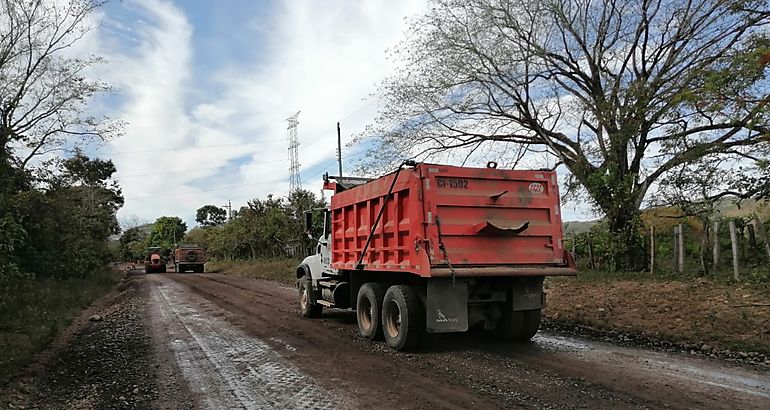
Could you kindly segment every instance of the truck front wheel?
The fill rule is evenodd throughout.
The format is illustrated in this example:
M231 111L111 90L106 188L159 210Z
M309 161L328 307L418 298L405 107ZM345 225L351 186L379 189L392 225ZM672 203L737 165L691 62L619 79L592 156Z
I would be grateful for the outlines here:
M383 335L381 323L381 313L385 291L384 285L374 282L370 282L362 285L358 292L356 304L356 314L359 331L362 336L371 340L381 340Z
M387 345L396 350L400 351L411 350L418 347L425 332L426 327L425 318L425 310L416 292L411 286L401 285L396 285L389 287L383 299L382 318L383 332Z
M317 304L313 304L311 298L312 286L309 279L304 276L299 279L298 287L299 289L299 303L301 316L308 318L316 318L321 316L322 310L322 306Z

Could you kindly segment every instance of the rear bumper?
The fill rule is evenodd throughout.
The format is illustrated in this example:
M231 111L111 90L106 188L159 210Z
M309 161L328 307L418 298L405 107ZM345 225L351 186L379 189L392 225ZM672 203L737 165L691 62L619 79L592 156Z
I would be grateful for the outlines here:
M533 276L577 276L577 269L570 267L545 266L541 267L519 267L498 266L494 267L454 267L455 277L481 277L485 276L506 277ZM452 271L447 267L437 267L430 270L431 277L452 277Z

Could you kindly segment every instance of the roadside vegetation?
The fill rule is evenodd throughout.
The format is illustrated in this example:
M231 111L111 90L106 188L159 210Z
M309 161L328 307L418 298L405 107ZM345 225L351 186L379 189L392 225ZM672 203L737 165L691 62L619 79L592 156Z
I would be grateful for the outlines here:
M120 134L122 123L93 115L88 105L94 96L110 91L110 86L85 74L101 60L96 56L75 58L66 53L92 28L89 18L100 3L78 0L50 2L40 1L1 0L0 5L0 143L0 384L12 372L27 363L33 354L47 345L59 330L67 326L80 310L114 286L118 277L106 267L115 256L107 245L109 237L120 232L115 213L124 203L120 187L111 179L116 170L111 161L92 158L82 152L89 144L103 142Z
M269 280L292 286L296 285L296 280L295 271L300 262L300 260L284 258L282 259L269 259L213 261L208 263L206 268L207 272L250 278Z
M47 278L8 278L0 279L0 385L4 384L15 371L30 362L33 355L50 344L59 332L68 326L71 322L83 309L115 287L122 275L116 271L105 269L86 277Z

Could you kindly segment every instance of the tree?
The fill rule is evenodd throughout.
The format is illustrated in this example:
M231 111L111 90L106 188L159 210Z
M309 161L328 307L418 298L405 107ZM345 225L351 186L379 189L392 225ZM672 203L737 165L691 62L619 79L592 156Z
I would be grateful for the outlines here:
M133 227L124 231L119 240L120 248L120 256L122 260L129 261L143 259L147 246L147 240L149 236L147 231L141 227Z
M67 144L80 144L90 139L106 139L120 132L122 124L86 114L87 103L92 96L111 90L107 84L88 78L85 73L89 68L102 61L99 57L69 57L63 51L71 48L95 26L89 19L101 2L85 0L45 1L11 0L0 0L0 164L12 161L25 169L36 156L59 150Z
M167 249L171 249L180 241L181 241L187 229L186 223L185 223L178 217L163 216L158 218L154 223L148 241L148 246L158 246Z
M584 192L604 215L615 238L614 267L638 270L644 263L641 239L638 234L639 210L650 188L665 175L704 156L746 155L768 138L768 64L770 60L770 41L766 27L770 21L770 13L766 1L704 0L433 0L429 14L414 21L408 40L395 49L395 57L402 63L397 72L382 83L380 94L386 105L367 133L377 136L382 153L372 158L388 160L396 155L422 158L453 150L466 156L505 143L544 153L569 170L568 193Z
M94 159L80 154L66 160L56 161L54 167L60 171L56 175L47 177L45 188L21 191L15 195L16 207L12 214L25 231L26 239L16 252L21 270L25 272L34 272L42 276L87 276L103 268L113 257L107 245L109 237L120 232L115 213L124 203L119 187L110 179L115 170L113 162Z
M699 246L699 257L702 273L709 275L710 260L707 255L709 249L711 225L723 199L733 194L729 187L734 184L733 180L738 179L736 175L725 175L724 171L726 165L721 157L704 157L679 169L667 178L662 180L656 200L656 205L676 207L683 217L694 217L703 233L701 242Z
M196 211L196 220L200 225L205 227L210 226L215 226L222 225L227 219L227 212L223 209L213 205L205 205Z

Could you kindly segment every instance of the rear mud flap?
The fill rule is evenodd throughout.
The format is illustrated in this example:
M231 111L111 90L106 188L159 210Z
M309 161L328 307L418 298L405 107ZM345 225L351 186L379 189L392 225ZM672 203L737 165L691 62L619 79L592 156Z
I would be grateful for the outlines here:
M542 289L542 278L538 277L522 281L512 287L512 294L513 310L515 311L524 310L543 309L545 302L545 295Z
M428 281L427 287L426 310L426 327L429 332L437 333L450 332L463 332L468 330L468 283L463 281L457 281L453 285L450 280L435 280Z

